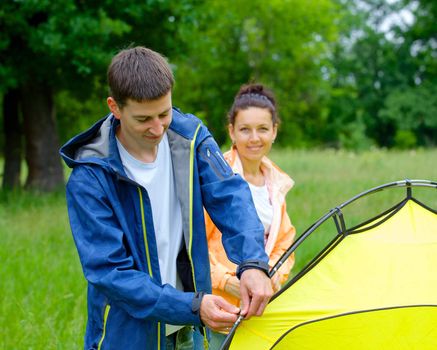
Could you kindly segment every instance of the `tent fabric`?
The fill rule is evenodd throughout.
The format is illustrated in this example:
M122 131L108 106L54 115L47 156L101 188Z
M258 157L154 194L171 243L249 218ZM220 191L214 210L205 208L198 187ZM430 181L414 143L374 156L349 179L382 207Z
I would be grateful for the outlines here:
M407 199L391 212L341 237L335 244L310 270L284 289L268 305L262 317L254 317L240 324L230 344L230 350L241 349L261 350L268 349L334 349L338 350L347 349L437 349L437 214L414 199Z

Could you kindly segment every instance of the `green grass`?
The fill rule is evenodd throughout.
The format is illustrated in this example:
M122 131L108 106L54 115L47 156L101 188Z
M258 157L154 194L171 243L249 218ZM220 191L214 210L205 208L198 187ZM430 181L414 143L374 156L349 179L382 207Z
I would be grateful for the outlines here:
M86 313L86 286L70 232L63 194L47 195L26 195L17 193L2 196L0 204L0 280L0 327L2 336L0 338L0 349L81 349Z
M47 195L14 193L0 195L0 349L45 349L79 349L83 347L83 337L86 319L86 286L69 228L64 196L62 193ZM276 150L270 156L297 182L287 197L288 211L299 235L315 221L332 208L342 203L360 192L385 183L407 178L437 180L437 150L424 150L405 152L374 151L357 154L349 152ZM378 193L377 206L370 196L344 216L348 222L358 222L380 207L387 207L403 196L404 191L395 190ZM301 267L327 239L322 232L306 245L305 251L297 253L297 268ZM413 190L420 197L437 208L436 190Z
M281 150L272 152L271 158L295 180L295 186L287 196L287 209L292 221L296 228L298 237L312 224L333 208L341 204L360 193L377 186L399 180L412 179L420 179L437 181L437 150L395 151L376 150L357 154L352 152L327 150L323 151L305 151ZM351 227L368 219L397 203L405 197L405 188L400 189L389 189L363 198L344 209L344 216L347 226ZM336 231L333 220L329 220L327 224L322 225L321 229L303 244L300 249L296 251L296 264L294 272L298 271L332 238ZM437 209L437 193L436 189L416 188L413 191L414 196Z

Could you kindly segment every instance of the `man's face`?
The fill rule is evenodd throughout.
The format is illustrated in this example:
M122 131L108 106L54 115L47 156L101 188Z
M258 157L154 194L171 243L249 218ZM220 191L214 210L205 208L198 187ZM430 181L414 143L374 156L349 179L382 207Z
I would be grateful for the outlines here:
M167 95L155 100L139 102L129 99L124 107L120 108L111 96L107 100L109 108L116 118L120 120L120 128L117 135L122 143L127 149L131 153L135 156L141 153L150 151L155 152L159 143L162 139L172 120L172 108L171 91Z

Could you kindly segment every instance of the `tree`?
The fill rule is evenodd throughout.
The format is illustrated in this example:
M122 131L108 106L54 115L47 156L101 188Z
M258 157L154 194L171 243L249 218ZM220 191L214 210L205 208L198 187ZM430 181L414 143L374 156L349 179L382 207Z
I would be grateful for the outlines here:
M3 188L10 189L18 187L20 183L21 163L22 154L21 129L21 125L19 115L19 92L15 89L11 89L4 95L3 110L3 128L8 131L5 133L4 148L5 150L4 155L5 161L3 179Z
M58 154L59 144L57 136L55 112L53 101L56 90L69 84L73 85L91 75L92 71L107 62L108 52L101 49L108 43L110 34L120 34L129 29L127 25L111 20L106 13L97 8L81 11L82 2L66 1L53 2L49 1L2 2L0 6L1 44L0 56L4 66L2 70L4 82L2 87L6 92L5 97L9 97L10 91L18 91L24 133L26 144L26 161L29 169L26 186L48 192L63 184L63 172ZM9 166L9 153L18 153L16 149L5 148L5 169ZM4 121L14 118L5 110ZM9 182L8 175L5 171L5 182ZM4 129L6 135L10 129Z
M218 141L222 144L226 139L226 112L232 103L232 99L241 84L254 80L265 84L274 90L278 98L281 116L283 120L279 142L296 145L309 144L317 144L324 122L323 101L326 97L327 81L324 77L324 70L329 69L329 43L336 39L336 7L332 0L310 1L306 0L270 1L248 0L208 2L196 8L185 20L180 34L188 49L176 63L176 76L177 80L175 98L182 107L188 106L204 119Z
M377 146L394 147L400 142L411 146L431 144L435 115L432 108L425 109L413 108L425 101L425 96L431 96L435 88L435 80L436 66L432 47L435 40L435 1L420 1L346 0L341 2L345 14L340 25L342 36L334 51L333 64L335 68L332 77L333 94L329 104L329 118L331 127L329 131L331 142L340 142L340 147L345 145L342 141L346 140L351 148L363 148L374 142ZM401 122L401 118L408 120L419 118L424 120L417 128L415 123ZM361 128L362 134L352 132Z
M0 91L4 92L4 109L5 139L7 144L12 137L11 131L15 133L14 139L20 140L19 133L22 129L25 142L25 158L29 170L26 182L27 187L49 192L63 184L63 172L58 153L59 143L56 112L54 106L55 96L61 91L70 91L72 95L78 98L85 98L92 93L95 80L103 81L108 63L114 52L132 43L144 44L162 52L169 51L168 47L174 44L175 27L169 19L173 10L170 3L161 1L133 2L126 0L114 2L110 0L87 1L80 0L0 1ZM18 170L12 166L11 159L16 159L17 155L22 153L18 142L4 149L5 161L5 169L14 168L14 172L4 171L4 184L16 186L15 176ZM19 109L9 108L8 99L10 95L16 93ZM23 128L10 125L13 120L23 124ZM175 9L181 8L186 2L182 1Z

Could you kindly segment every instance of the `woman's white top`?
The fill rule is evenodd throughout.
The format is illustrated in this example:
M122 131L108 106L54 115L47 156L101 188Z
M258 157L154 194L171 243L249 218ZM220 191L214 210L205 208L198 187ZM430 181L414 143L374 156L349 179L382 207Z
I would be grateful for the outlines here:
M273 207L270 201L268 189L266 185L260 186L256 186L249 183L249 186L255 206L258 215L264 227L264 233L265 231L264 239L264 243L266 243L270 229L271 224L273 216Z

